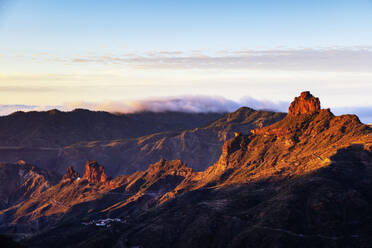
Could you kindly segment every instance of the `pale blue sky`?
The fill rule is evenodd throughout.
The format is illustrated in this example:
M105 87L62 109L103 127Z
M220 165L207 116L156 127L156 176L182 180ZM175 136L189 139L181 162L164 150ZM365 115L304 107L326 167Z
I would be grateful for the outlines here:
M320 97L325 107L339 108L350 107L363 108L364 115L372 105L370 94L372 88L372 0L345 1L341 0L283 1L250 1L188 0L166 1L148 0L122 1L70 0L0 0L0 104L21 104L42 106L49 105L83 105L88 102L94 104L152 98L197 95L219 96L240 102L248 96L263 101L288 102L302 90L310 90Z
M120 51L125 47L130 50L179 50L202 49L257 48L267 49L282 46L292 47L349 46L370 45L372 41L372 2L368 0L316 0L306 1L270 0L243 1L225 0L180 0L176 1L142 0L131 1L119 0L63 0L58 1L38 0L2 0L3 4L0 22L2 35L1 43L7 50L18 51L56 50L69 53L101 50L103 45L114 51Z

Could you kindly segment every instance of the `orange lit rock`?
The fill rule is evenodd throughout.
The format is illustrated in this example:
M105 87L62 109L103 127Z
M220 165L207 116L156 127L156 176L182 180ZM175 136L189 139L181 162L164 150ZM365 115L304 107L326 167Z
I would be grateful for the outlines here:
M62 180L66 180L68 179L73 180L79 177L79 174L74 170L72 166L71 166L67 168L66 171L65 175L63 176Z
M305 91L304 93L303 91L299 97L295 97L294 101L292 102L289 108L288 115L293 115L295 116L305 114L311 114L316 113L320 111L320 103L319 98L314 97L309 91Z
M87 179L89 183L95 183L106 182L110 181L110 178L105 174L103 166L98 164L97 162L93 160L88 160L85 166L86 169L85 172L83 176L83 179Z

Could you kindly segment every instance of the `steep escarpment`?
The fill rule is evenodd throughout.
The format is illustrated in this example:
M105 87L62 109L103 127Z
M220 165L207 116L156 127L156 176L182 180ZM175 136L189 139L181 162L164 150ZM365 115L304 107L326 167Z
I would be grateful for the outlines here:
M212 175L220 169L224 173L232 167L235 171L228 176L225 174L227 182L232 181L245 182L274 176L278 177L282 177L302 175L332 164L332 158L340 150L354 145L361 144L367 151L371 144L371 129L367 126L362 124L355 115L334 116L329 110L320 110L316 112L306 112L298 116L294 116L290 113L282 120L270 126L252 130L252 135L236 137L225 144L225 148L228 152L223 153L218 163L213 167L209 169L210 173L208 176Z

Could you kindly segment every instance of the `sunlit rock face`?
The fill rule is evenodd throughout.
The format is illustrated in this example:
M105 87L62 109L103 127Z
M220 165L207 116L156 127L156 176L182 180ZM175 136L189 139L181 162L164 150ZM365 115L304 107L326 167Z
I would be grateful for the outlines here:
M67 168L66 171L65 175L63 176L62 180L74 180L78 178L79 176L79 174L74 170L75 169L71 166Z
M105 183L103 182L108 182L110 179L106 174L104 171L104 167L103 166L98 164L96 161L92 160L89 161L88 160L85 166L85 172L83 176L83 178L88 180L89 183L101 183L99 182Z
M303 114L311 114L316 113L320 111L320 103L319 99L313 96L309 91L305 91L304 93L303 91L299 97L295 97L294 101L292 102L289 108L288 115L293 115L295 116Z

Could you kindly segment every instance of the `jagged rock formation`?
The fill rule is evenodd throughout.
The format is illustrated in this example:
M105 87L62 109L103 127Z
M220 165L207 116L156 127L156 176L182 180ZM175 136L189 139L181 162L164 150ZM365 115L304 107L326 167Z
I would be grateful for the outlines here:
M314 97L309 91L304 91L306 92L302 92L300 96L295 98L293 102L291 104L289 108L288 115L294 115L313 114L319 112L320 108L320 103L319 99Z
M109 181L110 179L106 174L103 166L98 164L96 161L92 160L89 161L88 160L85 166L86 169L84 175L83 174L83 179L87 179L89 183L94 183L92 184L99 183L105 183Z
M71 166L67 168L66 171L65 175L62 178L62 180L74 180L78 178L79 178L79 174L76 172L72 166Z
M169 161L163 159L152 165L145 171L140 171L130 175L121 176L110 181L105 174L102 166L95 161L88 161L86 164L86 171L81 179L67 182L71 178L66 178L40 194L24 201L6 210L0 211L0 219L3 223L2 228L0 225L0 233L3 229L8 232L19 226L23 226L23 231L43 230L63 221L67 221L71 218L77 219L79 218L86 219L89 212L100 213L108 213L121 212L125 207L126 211L137 212L155 206L157 202L165 193L173 191L180 183L187 179L192 177L195 173L184 163L179 160ZM69 168L67 175L74 175Z

